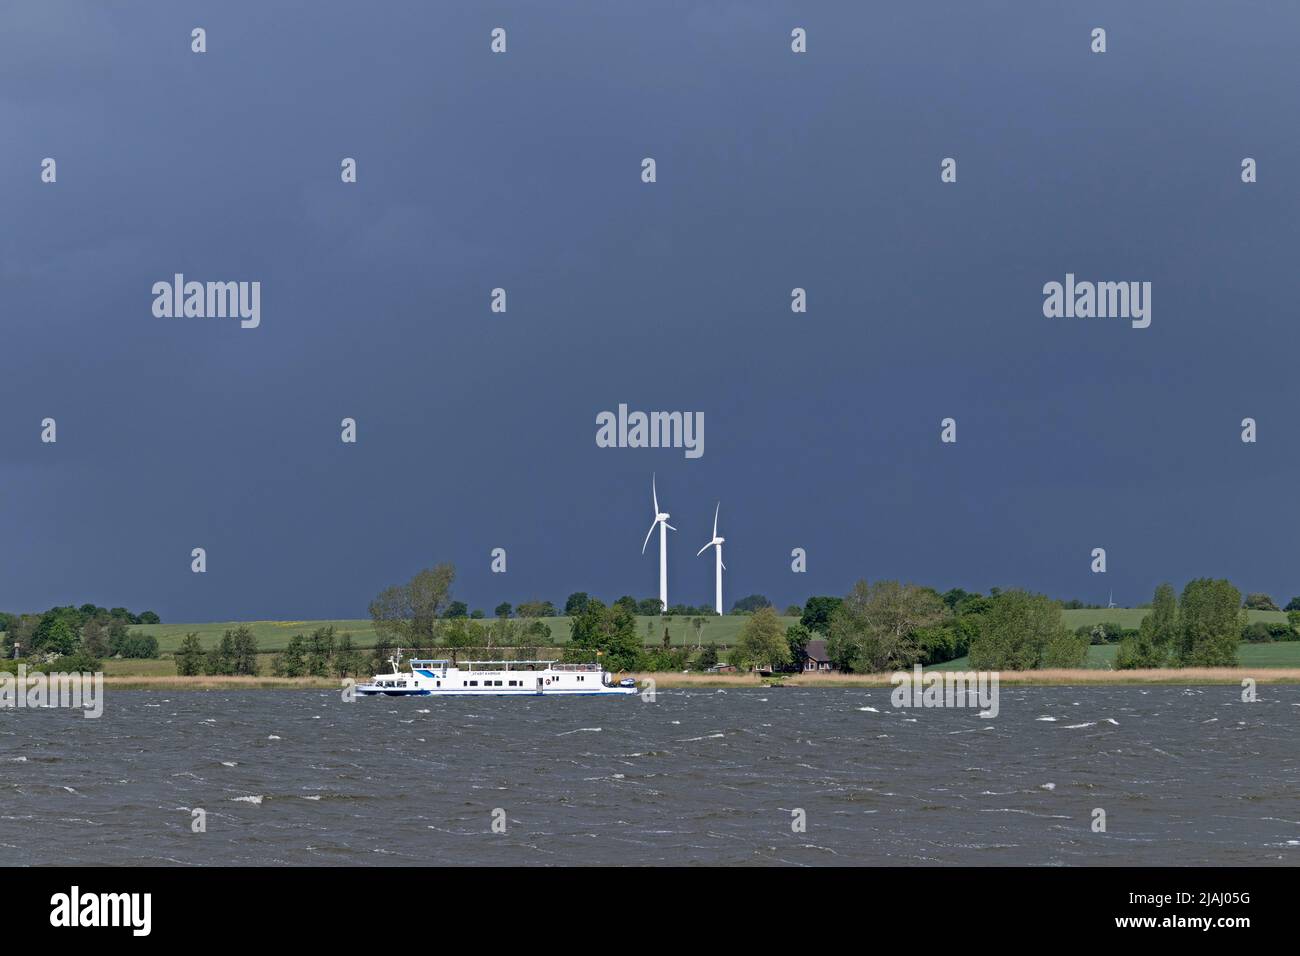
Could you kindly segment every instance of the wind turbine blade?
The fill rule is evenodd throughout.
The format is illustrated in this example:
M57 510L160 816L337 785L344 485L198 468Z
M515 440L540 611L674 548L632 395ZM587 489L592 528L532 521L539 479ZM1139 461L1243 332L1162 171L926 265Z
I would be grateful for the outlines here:
M722 563L722 568L724 571L727 570L725 563Z
M659 514L659 507L657 501L657 491L655 483L655 476L652 472L652 495L655 514Z
M648 545L650 538L653 533L658 522L653 522L648 532L644 543L643 544L643 554L644 554Z
M697 556L701 555L706 550L712 545L712 541L704 546L697 552Z
M720 509L720 501L715 509L715 518L713 528L713 537L716 539L718 535L717 533L718 521L718 513Z
M666 527L670 530L675 531L679 530L672 526L666 522L664 522L665 527Z

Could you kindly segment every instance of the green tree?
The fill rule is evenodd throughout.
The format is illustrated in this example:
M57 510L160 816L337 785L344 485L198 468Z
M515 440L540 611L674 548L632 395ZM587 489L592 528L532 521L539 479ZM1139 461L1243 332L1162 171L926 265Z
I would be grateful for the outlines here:
M301 677L307 673L306 655L307 651L307 642L302 634L295 634L290 638L287 648L273 659L272 666L272 671L276 676L289 677Z
M452 660L456 660L460 652L471 648L485 647L487 638L487 630L484 625L471 619L461 618L448 621L441 633L442 644L452 652Z
M590 598L586 592L574 592L569 595L565 602L564 611L565 616L575 616L581 612Z
M1063 625L1058 631L1049 637L1043 646L1039 667L1048 668L1075 669L1085 667L1089 643L1088 637L1075 634Z
M93 673L102 670L102 661L80 647L70 654L60 656L51 663L48 668L50 672L69 673L74 672Z
M771 602L766 596L759 594L752 594L738 600L733 604L732 613L754 613L763 608L772 606Z
M187 633L174 657L178 674L182 676L193 676L203 673L206 656L197 632Z
M97 619L92 618L86 622L82 629L82 649L96 658L101 658L109 656L108 638L107 631L103 624Z
M970 644L969 657L971 666L978 670L1029 670L1039 667L1047 656L1058 666L1068 666L1056 662L1069 658L1075 647L1082 646L1082 653L1086 653L1086 638L1079 638L1069 632L1063 621L1061 605L1043 595L1013 589L997 594L983 620L978 634Z
M524 626L522 636L529 644L536 646L548 646L552 633L551 627L540 619L533 619Z
M926 665L939 664L961 656L957 651L960 641L958 623L956 619L927 627L916 628L914 635L920 651L919 663Z
M961 588L957 587L948 590L941 595L944 602L951 610L955 611L959 603L971 595L970 593Z
M1155 668L1167 666L1178 640L1180 629L1175 592L1171 584L1163 583L1156 588L1149 614L1145 615L1136 634L1128 634L1121 639L1116 655L1115 665L1117 669Z
M556 609L551 601L534 600L520 603L516 609L519 617L529 618L556 617Z
M1247 625L1243 630L1241 637L1241 641L1252 643L1265 643L1274 641L1274 636L1270 627L1266 622L1254 622Z
M329 676L334 672L335 640L335 628L331 625L315 629L306 642L305 671L307 675L317 677Z
M51 620L47 625L43 624L38 630L33 649L47 654L70 655L77 650L79 642L78 635L69 621L60 616Z
M786 666L791 662L791 650L772 605L767 604L754 611L741 629L731 656L731 662L739 666L750 668L767 666L776 669Z
M842 598L831 596L814 596L807 599L799 623L808 630L817 632L824 636L828 635L831 617L843 602Z
M370 604L369 610L377 634L390 641L396 641L407 647L434 647L439 619L448 607L451 587L455 577L454 564L442 563L432 568L418 571L408 583L387 588Z
M230 676L235 674L235 650L232 630L226 630L220 642L208 653L208 657L205 663L205 670L208 675L219 676Z
M808 658L807 645L813 633L799 622L787 627L785 632L787 644L790 654L789 666L792 671L800 672L804 670Z
M1247 619L1245 611L1241 609L1241 594L1228 580L1201 578L1187 583L1181 596L1179 610L1180 626L1176 654L1179 665L1187 667L1211 667L1236 666L1238 641Z
M257 675L259 671L257 652L257 641L251 629L246 625L241 625L232 633L226 632L232 639L232 652L230 658L230 665L234 674L239 675Z
M872 673L909 667L921 659L923 652L917 633L943 621L948 613L943 601L933 589L891 581L878 582L873 585L861 579L832 614L827 641L827 653L842 670Z
M653 671L681 671L685 669L689 658L689 654L686 648L678 648L674 649L665 647L652 653L644 655L639 664L639 669Z
M502 619L506 619L510 618L513 612L513 605L509 602L502 602L496 606L494 610L495 616Z
M362 655L354 646L350 633L345 632L339 637L334 657L334 676L342 678L360 676L362 664Z
M642 665L643 650L636 629L635 618L624 605L605 606L600 600L592 598L573 620L570 642L565 651L566 659L578 661L590 660L593 655L603 658L604 666L612 671L628 671L637 669Z
M1260 592L1255 592L1247 595L1244 601L1244 607L1248 609L1276 612L1280 610L1268 594Z
M53 654L62 656L72 654L79 645L75 610L55 609L43 615L32 636L28 649L29 653Z
M695 667L700 670L706 670L717 665L719 658L717 646L715 642L711 642L703 646L695 661Z
M494 646L509 647L518 646L521 621L505 617L498 616L492 623L486 626L486 646L490 648Z
M707 620L704 616L696 615L690 619L690 624L695 633L696 640L695 643L697 647L701 646L702 640L702 632L707 624Z
M156 659L159 655L159 646L156 638L141 631L133 631L111 638L109 642L110 652L115 656L127 659Z
M117 654L127 639L129 631L127 623L119 618L106 618L107 622L107 641L111 654Z

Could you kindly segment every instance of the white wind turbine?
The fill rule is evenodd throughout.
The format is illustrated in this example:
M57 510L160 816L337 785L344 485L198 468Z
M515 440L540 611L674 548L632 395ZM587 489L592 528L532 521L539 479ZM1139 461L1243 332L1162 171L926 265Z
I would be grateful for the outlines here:
M718 535L718 513L720 509L720 501L715 509L715 516L712 540L702 547L696 556L700 556L710 547L716 547L716 577L715 610L718 615L722 615L723 611L722 584L723 572L725 568L722 558L722 546L725 539Z
M643 555L656 526L660 528L660 592L661 612L666 611L668 606L667 591L667 543L666 538L667 530L677 531L676 528L668 524L669 514L659 510L654 474L652 472L652 495L655 517L643 544Z
M1111 590L1109 598L1107 608L1109 609L1117 607L1113 599L1113 590Z

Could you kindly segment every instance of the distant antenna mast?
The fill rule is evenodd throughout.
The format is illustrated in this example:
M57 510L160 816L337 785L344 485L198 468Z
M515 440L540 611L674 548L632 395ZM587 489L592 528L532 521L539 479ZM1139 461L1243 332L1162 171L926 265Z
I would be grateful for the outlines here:
M400 673L399 666L402 655L402 650L399 646L396 653L396 657L391 657L387 660L392 666L394 675Z

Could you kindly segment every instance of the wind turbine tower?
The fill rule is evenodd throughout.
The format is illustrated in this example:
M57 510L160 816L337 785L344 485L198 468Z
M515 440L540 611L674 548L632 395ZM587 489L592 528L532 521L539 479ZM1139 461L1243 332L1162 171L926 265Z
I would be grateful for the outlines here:
M669 514L659 510L654 474L652 472L652 498L655 515L654 519L643 544L643 556L656 526L660 529L660 590L661 614L668 609L667 584L667 530L678 530L668 524Z
M718 535L718 513L720 509L720 501L715 509L715 516L712 539L697 552L697 557L710 547L716 547L716 575L715 610L718 615L723 615L723 599L722 592L723 574L725 567L722 558L722 546L725 540Z

